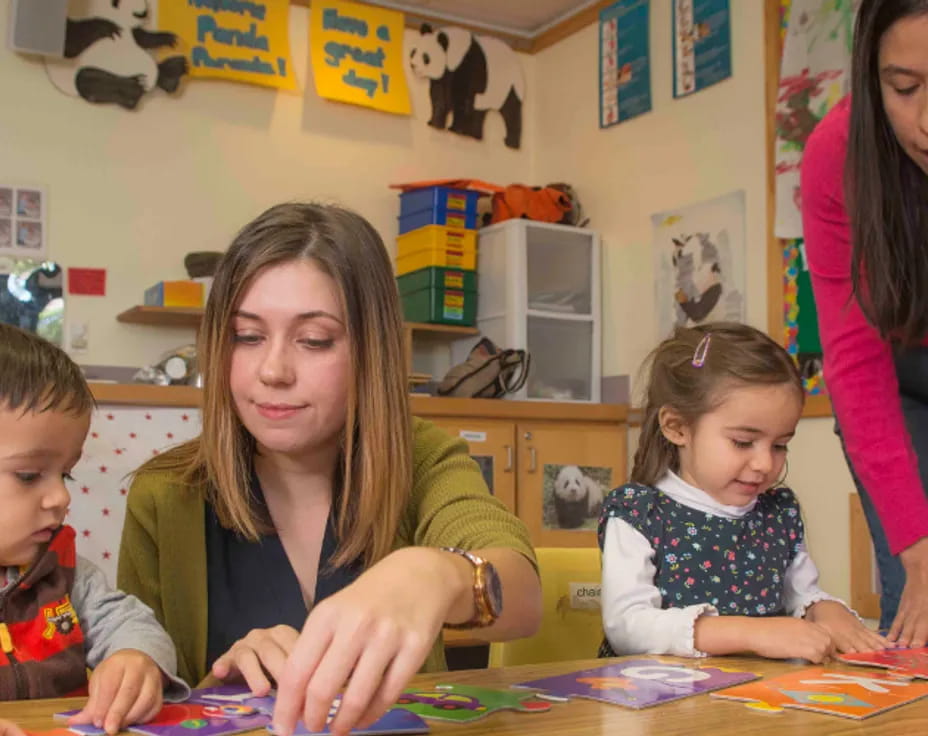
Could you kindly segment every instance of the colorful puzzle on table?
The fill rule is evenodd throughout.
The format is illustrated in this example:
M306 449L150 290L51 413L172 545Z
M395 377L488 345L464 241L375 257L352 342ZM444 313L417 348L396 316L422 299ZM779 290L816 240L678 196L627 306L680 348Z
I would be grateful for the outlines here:
M901 676L928 679L928 647L921 648L893 648L875 652L839 654L838 659L851 664L887 668L894 674Z
M511 710L534 713L546 712L552 707L551 703L539 700L532 694L507 690L498 690L466 685L454 685L440 684L431 689L410 689L403 692L397 702L397 707L414 713L424 718L457 722L474 721L499 710Z
M260 697L252 694L246 687L226 685L193 690L189 699L183 703L166 704L155 718L148 723L129 726L129 731L147 736L228 736L245 731L270 727L275 701L274 695ZM351 731L355 734L406 734L429 732L428 725L418 716L399 709L390 711L366 729ZM86 736L100 736L105 733L96 727L75 725L58 731ZM316 732L307 730L300 722L296 734L300 736L329 733L328 727ZM57 718L68 718L79 710L55 714ZM339 703L336 699L329 714L329 719L333 718ZM42 736L54 736L49 733Z
M747 701L749 706L768 712L789 708L818 712L857 719L863 719L916 700L928 695L928 684L899 677L889 673L877 672L860 674L856 672L828 670L824 668L810 668L712 693L713 697Z
M758 674L731 669L655 659L635 659L618 662L605 666L522 683L514 687L542 690L547 694L562 697L581 697L634 708L644 708L758 679Z

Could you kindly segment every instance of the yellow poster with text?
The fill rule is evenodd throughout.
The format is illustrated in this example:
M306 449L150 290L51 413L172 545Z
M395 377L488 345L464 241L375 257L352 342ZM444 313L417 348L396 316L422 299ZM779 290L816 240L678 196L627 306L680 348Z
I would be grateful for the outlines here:
M324 98L373 108L401 115L410 115L411 108L403 61L404 17L402 13L343 0L312 0L310 26L310 53L317 94Z
M159 30L174 32L178 36L181 50L188 60L191 77L216 78L295 91L297 84L290 57L288 24L290 0L158 0Z

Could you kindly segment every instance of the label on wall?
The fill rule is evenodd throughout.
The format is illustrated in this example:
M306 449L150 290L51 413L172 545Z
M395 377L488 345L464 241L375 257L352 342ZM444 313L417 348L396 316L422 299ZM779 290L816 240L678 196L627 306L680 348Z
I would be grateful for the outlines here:
M600 12L600 127L606 128L651 110L651 92L649 46L649 0L620 0Z
M731 36L729 0L673 0L674 98L691 94L731 76Z
M188 59L191 77L207 77L290 90L296 90L297 84L290 59L289 36L289 0L251 0L239 2L217 2L213 0L161 0L158 11L160 30L173 32L179 37L181 49Z
M404 51L404 15L399 12L341 0L312 0L310 21L310 53L317 94L324 98L372 108L396 114L410 115L411 105L403 63Z

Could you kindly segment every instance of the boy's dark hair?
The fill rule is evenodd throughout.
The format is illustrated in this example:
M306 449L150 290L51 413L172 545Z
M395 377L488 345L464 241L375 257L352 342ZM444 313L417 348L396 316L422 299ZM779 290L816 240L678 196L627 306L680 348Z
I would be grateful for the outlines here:
M804 389L796 365L785 349L759 330L740 323L717 322L704 324L693 328L678 328L650 354L643 369L650 367L644 403L640 438L631 473L631 481L652 486L669 470L679 470L678 448L665 438L661 429L659 415L661 408L667 406L676 411L687 424L694 424L701 416L714 410L725 399L724 387L788 384L794 387L799 397L804 401Z
M0 409L42 412L52 410L82 415L92 410L95 404L89 387L79 368L63 350L36 335L0 322Z

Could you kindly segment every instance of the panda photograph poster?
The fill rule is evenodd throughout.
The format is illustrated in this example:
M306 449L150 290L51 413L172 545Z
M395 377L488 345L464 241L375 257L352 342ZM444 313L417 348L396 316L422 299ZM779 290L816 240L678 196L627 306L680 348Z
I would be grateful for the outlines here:
M745 315L745 191L737 191L721 197L652 215L653 252L656 286L656 311L658 323L658 340L667 337L676 326L691 326L719 320L744 322Z
M592 466L545 464L543 468L543 484L542 525L544 529L588 531L597 529L599 517L605 496L613 486L611 468Z

